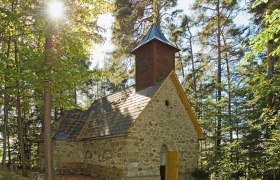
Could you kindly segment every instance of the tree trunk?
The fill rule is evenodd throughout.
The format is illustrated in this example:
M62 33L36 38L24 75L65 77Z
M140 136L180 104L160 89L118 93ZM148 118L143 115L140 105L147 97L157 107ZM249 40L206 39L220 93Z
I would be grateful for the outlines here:
M9 97L7 93L7 77L4 77L5 81L4 90L5 88L4 96L4 100L3 100L4 105L3 109L4 107L3 127L4 125L3 134L3 147L2 164L4 166L6 166L6 162L7 146L7 139L8 117L8 113ZM9 35L7 46L7 49L6 56L8 60L10 56L11 42L11 35ZM13 3L12 6L13 8Z
M98 85L99 81L97 81L96 84L96 99L99 99L99 93L98 95L99 91L99 83Z
M196 75L194 61L193 49L192 42L192 33L191 33L189 25L187 25L187 28L190 36L189 40L190 52L191 57L192 71L193 83L195 95L195 99L197 99L198 95L197 97L197 90Z
M22 173L23 176L26 177L28 176L27 171L26 163L26 159L24 145L25 144L24 139L24 131L22 114L21 107L20 87L20 83L17 79L16 83L17 89L16 102L16 106L17 118L18 128L19 146L19 150L21 155ZM18 55L18 42L16 38L14 41L14 56L15 60L16 70L19 75L20 72L19 62ZM13 0L12 10L15 14L16 12L16 8L18 4L18 1L16 0L14 2Z
M191 58L192 74L193 81L194 97L196 101L198 98L197 85L196 72L195 67L195 63L193 49L193 44L192 39L193 41L193 36L189 26L189 23L187 23L187 30L189 34L189 39L188 37L190 52L189 51ZM199 106L196 105L195 108L195 112L196 110L197 114L201 115L201 111Z
M160 21L160 10L161 6L160 8L160 3L155 0L153 0L153 12L154 10L153 14L154 18L153 16L153 23L156 23L159 29L160 29L161 26Z
M7 141L8 155L8 165L12 164L11 163L11 154L10 141L10 134L11 133L7 132Z
M275 61L274 63L274 59L271 55L272 50L273 52L273 46L272 42L269 42L267 45L267 80L271 80L273 76L274 67ZM268 107L272 107L273 105L273 94L271 93L269 93L267 97L267 105Z
M16 101L17 119L18 127L19 133L18 131L19 140L20 152L21 156L22 170L22 174L25 178L26 177L28 176L27 171L26 163L26 159L24 145L24 131L22 113L21 108L20 87L20 83L17 79L17 94ZM15 53L14 51L15 56L15 60L16 68L17 73L20 73L20 70L18 56L18 43L16 39L14 43L15 47Z
M232 104L231 99L232 95L231 93L232 89L231 91L231 85L230 78L231 78L229 62L228 57L228 53L227 55L228 50L227 43L225 38L223 34L222 34L224 46L225 46L225 57L227 73L227 78L228 90L227 94L228 92L228 118L230 127L229 131L230 135L230 141L232 144L233 140L233 127L234 125L232 119L232 113L231 102Z
M28 160L32 159L31 158L31 144L29 140L27 132L28 132L28 129L26 128L30 128L26 125L25 121L23 121L23 131L25 146L24 145L25 149L25 156L27 161L26 162L26 167L28 163ZM26 110L27 109L23 108L22 115L23 120L24 120L28 119L26 117ZM24 98L24 94L22 97L23 100L22 101L26 100Z
M16 108L17 110L17 120L19 132L18 131L20 151L21 156L22 170L22 174L25 178L26 177L28 176L27 171L26 162L26 158L24 146L25 142L24 144L23 131L24 131L22 115L21 108L20 92L18 89L17 98Z
M178 55L180 60L181 66L182 78L184 79L185 78L184 69L183 58L180 52L178 52ZM174 43L176 44L176 48L177 46L178 48L177 43Z
M74 84L74 102L76 107L78 103L77 100L77 86L75 82Z
M217 79L217 101L219 102L221 99L221 26L220 7L220 0L218 0L216 5L217 31L217 46L218 54L217 61L218 65ZM221 107L218 107L218 111L217 130L217 135L216 146L217 156L219 157L221 153L221 146L220 148L221 142L221 127L222 123L221 112Z
M228 91L228 118L230 126L229 132L230 134L230 142L233 142L233 128L232 113L231 102L232 104L231 100L232 101L231 87L230 76L230 72L228 59L226 56L227 75Z
M44 168L45 168L46 180L52 180L53 178L53 169L52 142L51 113L51 96L49 87L50 85L50 78L46 77L44 87L44 102L43 113L43 117L44 131L43 129L44 137L44 157L45 161ZM45 41L45 65L47 69L47 76L52 72L51 57L52 59L52 50L53 46L52 43L52 39L53 31L51 26L50 30L47 35Z
M4 127L3 132L3 148L2 161L2 165L5 166L6 166L6 161L7 139L7 133L8 117L8 96L6 92L4 94L4 116L3 123ZM6 86L5 89L7 89Z
M57 122L58 122L58 108L56 106L54 109L54 121Z

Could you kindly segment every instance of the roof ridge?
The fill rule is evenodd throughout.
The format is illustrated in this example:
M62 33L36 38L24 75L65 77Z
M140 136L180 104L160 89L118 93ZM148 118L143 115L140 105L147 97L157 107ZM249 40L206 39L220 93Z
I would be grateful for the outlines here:
M132 50L132 53L136 50L142 46L155 39L155 40L159 40L159 41L176 49L179 50L177 47L170 43L163 33L154 22L151 27L149 29L147 33L143 39L136 48Z
M151 27L148 31L148 32L143 39L143 41L144 41L147 36L147 39L149 39L149 37L152 32L152 28ZM142 43L143 42L140 43L141 45ZM153 25L152 24L152 26L153 26Z
M118 93L124 92L131 88L134 88L135 91L135 84L130 86L129 86L126 88L118 91L112 92L112 93L101 97L95 100L94 101L92 104L96 101L100 100L104 98L108 98L110 96L114 95ZM138 92L144 91L144 90L152 87L158 85L156 84L160 84L162 82L157 82L159 83L156 83L153 85L141 90L141 91Z
M126 88L116 91L114 91L110 94L108 94L99 98L94 100L94 101L98 101L99 100L110 96L121 92L124 91L128 90L130 88L136 88L134 87L135 85L136 84L129 86Z

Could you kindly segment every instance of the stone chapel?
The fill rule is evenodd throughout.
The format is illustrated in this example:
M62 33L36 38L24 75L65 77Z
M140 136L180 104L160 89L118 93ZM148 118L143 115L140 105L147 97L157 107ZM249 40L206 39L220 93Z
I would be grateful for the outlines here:
M131 52L135 55L136 66L135 85L123 90L96 100L86 111L76 109L65 112L60 121L59 126L55 131L53 137L53 153L54 169L57 174L82 174L91 176L95 180L154 180L167 179L165 180L188 179L192 178L190 174L197 166L199 147L199 140L204 139L204 135L194 113L182 88L174 71L175 61L175 53L179 51L166 38L156 24L152 24L146 35L138 47Z

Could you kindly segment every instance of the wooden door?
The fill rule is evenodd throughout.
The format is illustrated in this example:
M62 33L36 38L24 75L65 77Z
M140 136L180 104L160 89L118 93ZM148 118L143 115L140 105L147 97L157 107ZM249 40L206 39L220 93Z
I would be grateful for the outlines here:
M178 174L179 158L179 153L177 152L173 152L167 151L166 156L166 170L165 179L168 180L178 180Z

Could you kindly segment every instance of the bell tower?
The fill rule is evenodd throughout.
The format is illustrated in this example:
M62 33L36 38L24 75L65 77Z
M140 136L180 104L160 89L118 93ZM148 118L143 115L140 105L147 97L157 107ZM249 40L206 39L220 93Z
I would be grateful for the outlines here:
M174 69L175 65L175 53L180 50L174 46L169 42L161 31L157 26L156 23L153 23L146 35L140 44L140 45L135 48L131 53L135 55L136 67L136 91L139 91L155 84L155 83L160 81L167 77L168 74Z

